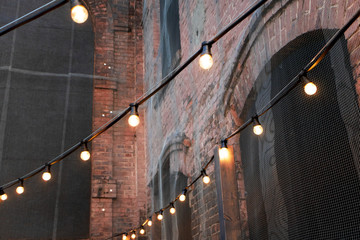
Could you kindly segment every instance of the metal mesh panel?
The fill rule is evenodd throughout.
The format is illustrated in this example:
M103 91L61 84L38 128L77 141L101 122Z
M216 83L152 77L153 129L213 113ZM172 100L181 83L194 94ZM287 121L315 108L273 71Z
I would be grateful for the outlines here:
M360 115L355 88L355 82L344 36L320 64L307 75L319 87L315 96L306 96L301 83L260 119L265 131L260 137L254 135L250 126L242 132L240 137L241 157L243 162L245 183L247 194L248 222L251 239L360 239L360 172L359 168L360 152ZM257 80L245 105L241 118L246 119L252 116L282 89L311 59L322 47L334 32L330 31L316 31L302 35L286 46L272 58Z

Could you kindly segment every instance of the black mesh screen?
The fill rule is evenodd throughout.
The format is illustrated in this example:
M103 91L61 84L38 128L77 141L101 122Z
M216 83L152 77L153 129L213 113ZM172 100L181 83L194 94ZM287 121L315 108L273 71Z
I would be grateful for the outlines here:
M302 82L274 107L259 119L266 131L259 137L254 135L250 126L242 132L240 137L241 155L244 168L245 187L247 192L248 224L251 239L360 239L360 171L359 166L360 154L360 113L355 90L355 84L345 38L343 36L320 64L307 75L318 87L318 92L313 96L304 95ZM246 103L242 118L247 119L253 116L291 80L315 55L332 35L334 31L315 31L304 35L291 42L272 58L257 80Z

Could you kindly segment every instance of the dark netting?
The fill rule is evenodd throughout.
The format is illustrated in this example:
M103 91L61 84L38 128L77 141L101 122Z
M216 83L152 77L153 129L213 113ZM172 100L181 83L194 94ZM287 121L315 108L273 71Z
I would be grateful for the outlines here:
M241 157L243 161L245 185L247 193L248 223L251 239L360 239L360 171L359 167L360 153L360 114L352 69L347 48L347 43L343 35L322 62L308 74L308 78L318 86L318 92L313 96L307 96L303 90L302 82L268 112L259 119L265 131L259 138L252 133L252 127L246 128L240 135ZM251 118L261 109L292 79L297 75L325 44L335 31L326 31L322 30L304 34L290 43L274 56L259 76L247 100L242 116L244 120Z

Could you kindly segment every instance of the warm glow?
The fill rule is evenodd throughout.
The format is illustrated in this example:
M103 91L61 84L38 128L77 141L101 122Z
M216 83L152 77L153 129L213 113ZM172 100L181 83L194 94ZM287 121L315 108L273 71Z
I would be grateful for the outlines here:
M89 160L91 155L89 151L87 150L85 150L81 152L80 157L83 161L85 161Z
M5 193L0 196L0 197L2 201L8 200L7 199L8 197L6 193Z
M24 187L22 186L18 186L16 189L17 194L21 194L24 193Z
M123 233L122 239L125 240L127 239L127 236L124 234Z
M199 59L199 63L200 67L206 70L210 69L212 67L213 63L213 59L211 55L212 54L206 53L202 55L201 55Z
M133 127L135 127L139 125L140 121L140 119L138 115L131 115L128 120L129 125Z
M152 220L148 220L147 224L150 228L152 225Z
M254 124L253 130L254 134L259 135L261 135L263 132L263 127L259 124L255 125Z
M73 21L80 24L85 22L88 18L88 12L86 8L82 5L75 5L71 10L71 17Z
M157 215L157 219L160 221L163 220L163 217L162 213L160 213Z
M181 194L179 198L180 201L184 202L186 199L186 198L185 194Z
M176 210L175 207L172 206L170 209L170 213L173 214L175 214Z
M45 181L49 181L51 178L51 173L47 171L48 172L44 172L42 175L42 179Z
M206 175L206 176L203 177L203 183L208 184L210 181L210 177Z
M317 91L317 87L313 82L309 82L304 86L304 90L307 95L314 95Z
M229 159L230 155L229 151L227 147L222 147L221 149L220 147L219 154L220 160L225 160Z
M131 236L132 239L135 239L136 238L136 234L134 233L132 233Z
M143 228L141 228L139 232L142 236L143 235L145 234L145 229Z

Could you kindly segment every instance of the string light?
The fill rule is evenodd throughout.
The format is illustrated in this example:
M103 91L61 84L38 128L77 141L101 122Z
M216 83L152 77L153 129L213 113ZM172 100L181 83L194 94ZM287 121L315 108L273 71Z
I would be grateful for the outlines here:
M152 225L152 217L149 217L149 219L147 223L147 224L150 228Z
M253 130L254 134L258 135L258 136L262 134L263 132L263 128L259 121L257 116L253 118L253 124L254 122Z
M122 239L125 240L127 239L127 234L125 234L127 233L123 234Z
M305 83L304 88L304 92L308 95L310 96L315 94L317 91L317 86L312 82L308 79L306 75L304 75L303 74L302 79Z
M180 201L183 202L186 200L186 195L187 189L185 188L182 192L182 193L179 198Z
M42 179L45 181L49 181L51 178L50 165L47 165L47 169L42 175Z
M145 234L145 230L143 226L142 225L139 232L142 236L143 235Z
M221 140L221 146L219 150L219 156L220 160L225 160L229 159L230 154L227 146L227 140Z
M163 210L160 210L157 216L157 218L159 221L163 220Z
M174 206L174 203L171 203L170 206L171 206L170 210L169 210L171 214L175 214L176 210Z
M7 195L1 187L0 192L0 199L3 201L7 200L8 196Z
M210 69L211 68L213 64L213 60L211 52L211 44L210 46L207 42L203 42L202 45L202 52L199 59L199 63L200 67L206 70Z
M134 239L136 238L136 235L134 230L131 235L131 238Z
M80 0L71 0L71 17L73 21L79 24L84 23L88 18L88 12L85 6L81 4Z
M210 183L210 178L207 174L205 169L202 170L203 179L203 183L207 184Z
M89 150L87 146L87 144L85 141L84 146L84 150L81 152L80 157L83 161L88 161L90 159L91 155Z
M129 125L133 127L135 127L139 125L140 121L140 120L137 109L138 107L138 105L136 104L130 104L131 110L130 116L128 120Z
M19 195L23 193L24 193L23 179L18 180L20 181L20 185L16 188L17 195L18 193Z

